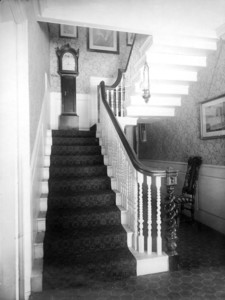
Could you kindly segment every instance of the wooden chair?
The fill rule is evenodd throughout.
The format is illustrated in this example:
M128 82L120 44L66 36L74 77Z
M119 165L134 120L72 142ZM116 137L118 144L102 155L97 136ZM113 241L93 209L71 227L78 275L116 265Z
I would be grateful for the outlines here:
M197 183L199 172L200 167L202 163L202 158L199 156L190 156L188 160L187 169L185 177L184 185L182 189L182 194L180 195L175 195L175 203L177 204L178 208L177 223L179 227L180 221L180 217L182 213L183 210L189 210L191 213L191 218L192 222L194 221L195 199L195 198Z

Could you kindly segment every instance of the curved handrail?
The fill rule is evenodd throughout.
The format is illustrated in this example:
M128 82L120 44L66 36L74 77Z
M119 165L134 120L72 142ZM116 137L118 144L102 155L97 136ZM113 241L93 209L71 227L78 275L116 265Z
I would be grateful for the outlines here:
M113 84L109 86L104 86L108 89L112 89L116 88L119 84L122 78L123 74L124 73L126 72L129 64L130 60L134 45L136 39L136 35L135 35L130 51L126 65L124 69L118 69L118 74L116 80Z
M134 167L137 171L146 175L157 176L165 177L166 175L166 171L164 170L158 170L152 169L144 165L137 159L136 155L131 147L128 142L120 126L109 105L106 100L105 84L103 80L100 84L100 89L103 103L114 126L129 157Z

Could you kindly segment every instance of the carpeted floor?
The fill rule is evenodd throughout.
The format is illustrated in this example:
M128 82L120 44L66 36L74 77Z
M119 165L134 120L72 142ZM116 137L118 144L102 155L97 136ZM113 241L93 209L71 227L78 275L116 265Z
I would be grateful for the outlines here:
M43 289L66 288L71 288L86 284L86 281L95 279L104 280L112 280L125 278L135 275L136 261L127 247L127 235L121 223L121 216L120 211L116 205L116 197L111 188L111 182L107 174L107 169L103 162L100 145L94 131L57 130L53 132L53 141L51 157L49 185L48 208L46 218L46 230L44 243Z

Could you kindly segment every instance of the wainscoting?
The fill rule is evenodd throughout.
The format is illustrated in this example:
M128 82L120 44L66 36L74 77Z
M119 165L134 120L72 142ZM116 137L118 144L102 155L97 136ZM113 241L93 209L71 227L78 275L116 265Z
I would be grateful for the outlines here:
M224 234L225 234L225 166L209 165L203 164L200 169L198 185L196 197L196 212L195 216L197 220L206 225ZM186 169L187 164L182 162L164 161L141 160L144 164L150 167L164 169L171 167L179 171L178 178L178 184L176 188L176 193L180 193L183 185ZM165 188L164 186L161 192L164 192Z
M90 122L89 103L90 95L88 94L77 94L77 114L79 117L79 129L82 130L86 130L90 128ZM51 118L51 129L58 129L58 123L59 117L61 113L61 93L57 92L51 92L51 102L50 106Z

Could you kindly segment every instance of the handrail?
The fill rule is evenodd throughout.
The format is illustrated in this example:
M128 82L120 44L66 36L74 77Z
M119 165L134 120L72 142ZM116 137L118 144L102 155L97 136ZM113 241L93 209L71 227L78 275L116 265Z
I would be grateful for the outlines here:
M109 86L104 86L108 89L113 89L117 87L120 82L122 78L123 74L124 73L126 72L130 61L131 55L133 51L134 44L136 39L136 35L135 35L130 51L126 65L124 69L118 69L118 74L116 80L113 84Z
M129 157L132 163L132 164L137 171L146 175L157 176L165 177L166 175L166 171L164 170L154 170L144 165L137 159L136 155L131 147L128 142L120 126L109 105L106 100L105 84L103 80L100 84L101 95L102 97L102 101L114 126Z

